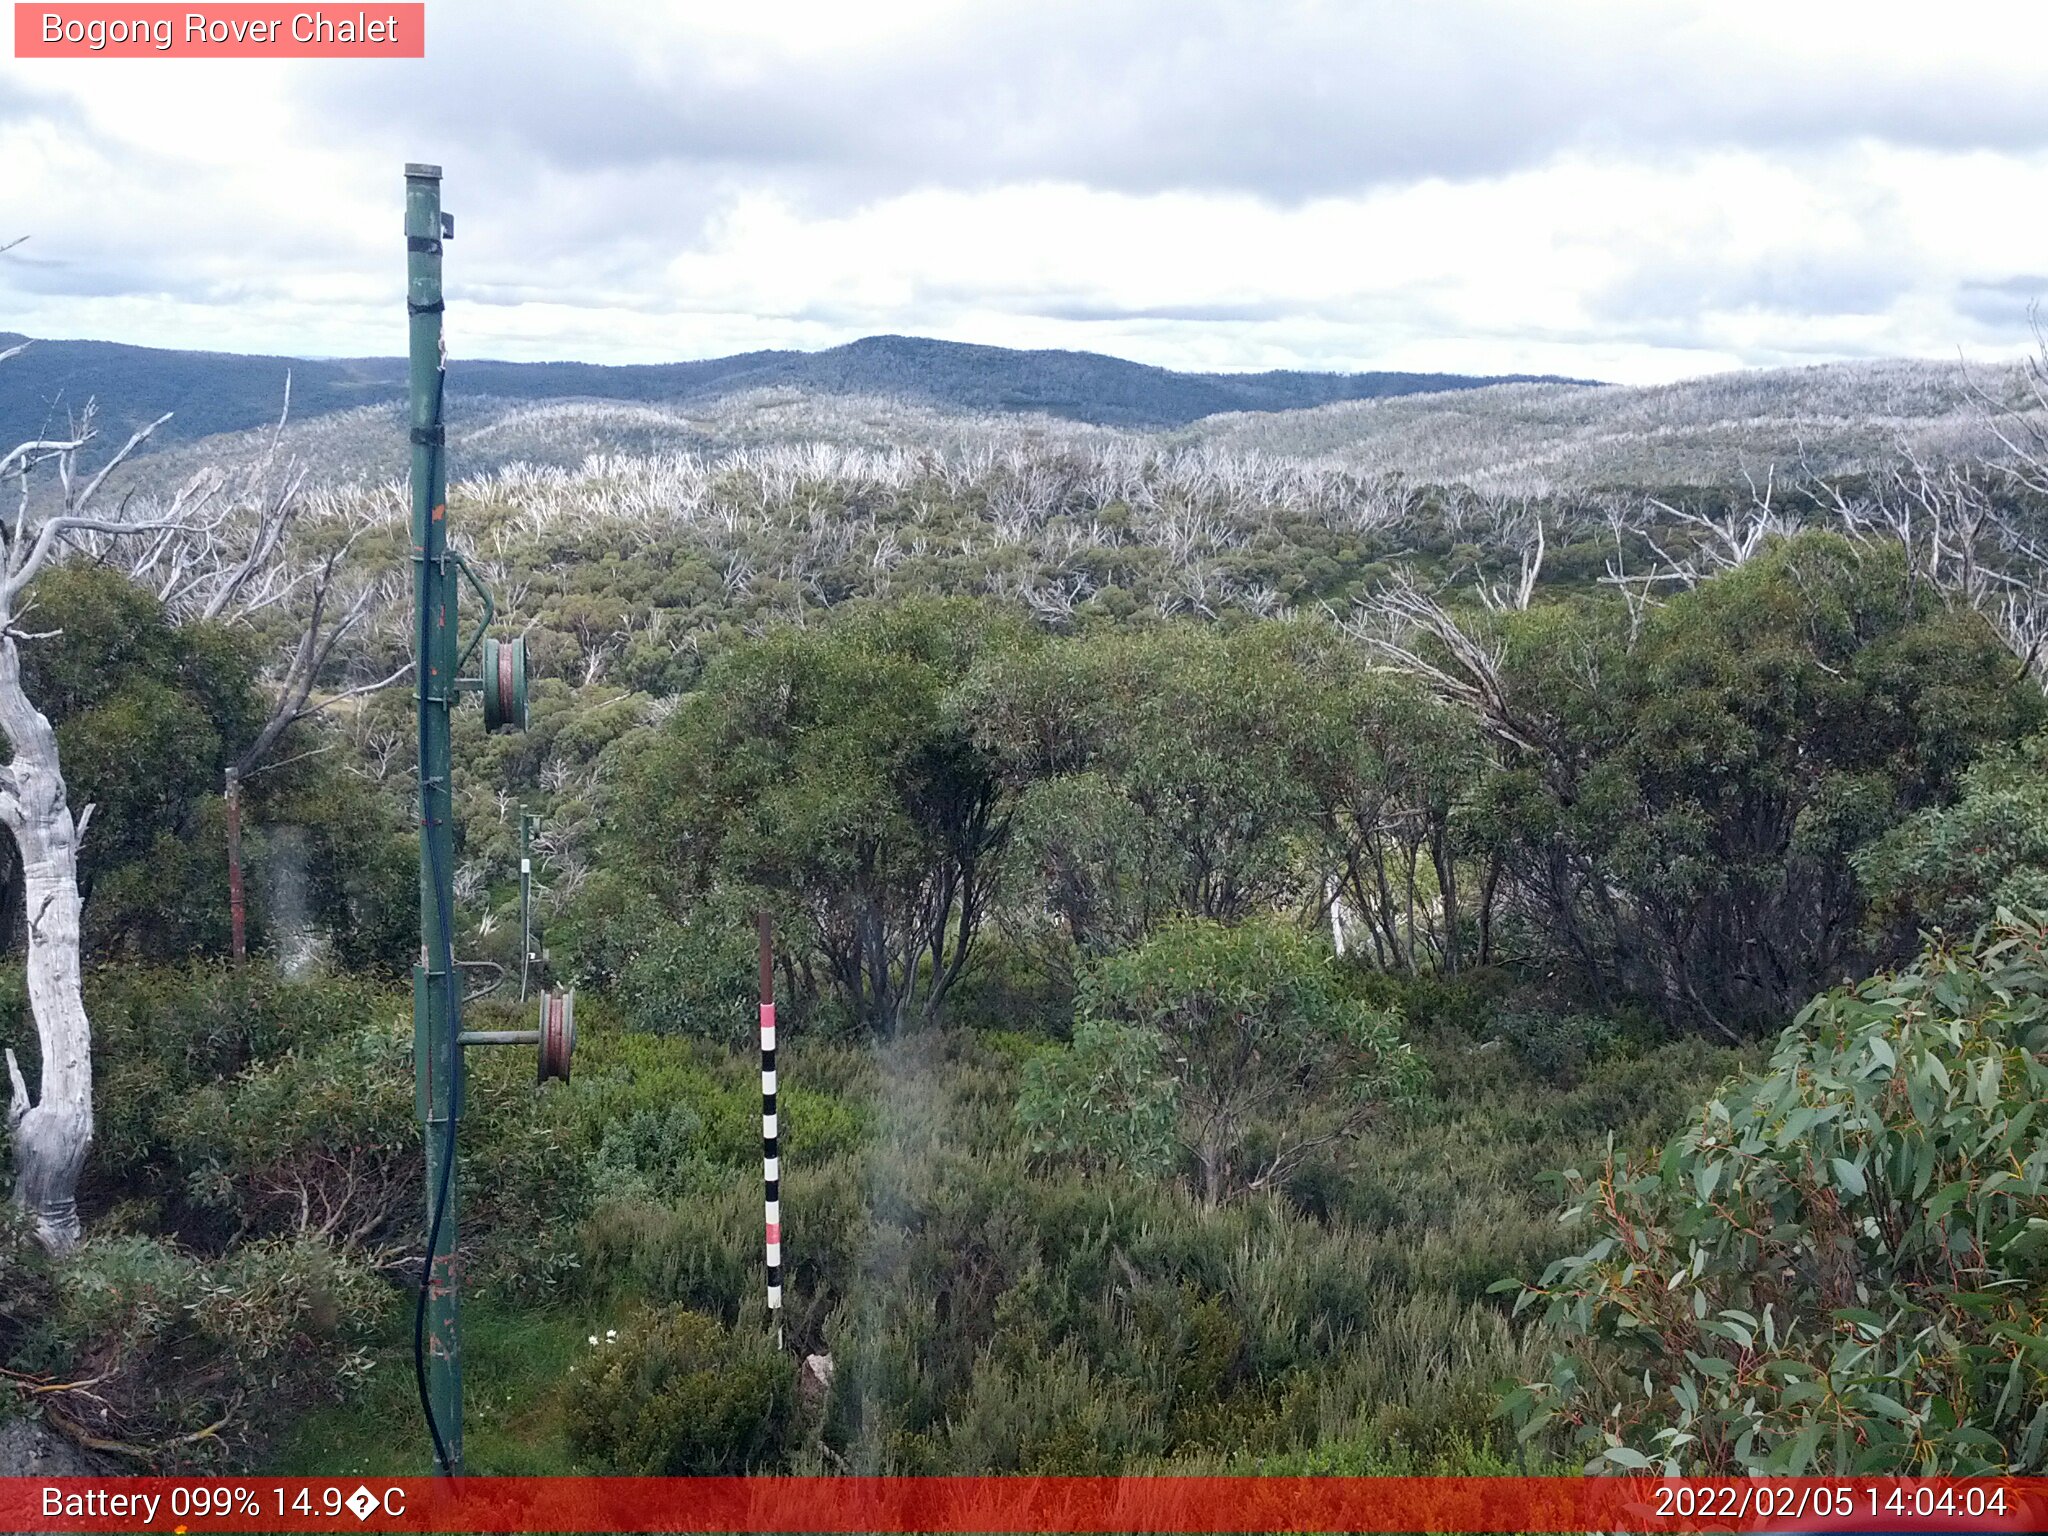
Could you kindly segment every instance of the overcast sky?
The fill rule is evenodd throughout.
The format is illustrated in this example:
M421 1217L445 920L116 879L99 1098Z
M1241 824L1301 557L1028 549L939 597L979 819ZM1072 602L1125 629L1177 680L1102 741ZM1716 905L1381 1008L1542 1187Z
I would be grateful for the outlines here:
M0 238L33 237L0 259L0 329L181 347L328 355L402 351L402 163L440 161L459 237L449 248L450 347L457 355L649 362L902 332L1013 346L1086 348L1176 367L1528 371L1649 382L1732 368L1884 355L1998 357L2027 348L2029 303L2048 293L2048 4L1479 0L722 0L715 4L430 0L426 61L0 60Z

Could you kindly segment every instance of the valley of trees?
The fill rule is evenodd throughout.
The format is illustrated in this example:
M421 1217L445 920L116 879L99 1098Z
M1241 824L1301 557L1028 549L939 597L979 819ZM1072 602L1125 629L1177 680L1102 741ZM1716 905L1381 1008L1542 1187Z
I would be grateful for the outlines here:
M500 737L457 715L458 915L463 957L517 967L519 812L535 810L545 971L580 988L576 1078L535 1091L524 1056L472 1061L462 1184L473 1470L978 1472L2042 1469L2048 1433L2048 1129L2034 1122L2048 1067L2048 714L2038 417L2016 416L1997 460L1893 459L1847 475L1510 495L1200 447L869 452L802 443L492 471L453 488L449 518L534 655L532 728ZM416 1472L408 1305L423 1238L407 1018L418 899L410 694L401 492L307 482L274 451L249 471L120 506L159 535L78 527L23 584L4 647L53 739L74 819L93 1122L73 1246L18 1210L0 1235L0 1413L31 1415L107 1466ZM777 919L788 1352L762 1327L753 913ZM40 899L18 837L0 860L0 1037L20 1061L9 1158L48 1078L30 986ZM91 446L18 455L21 476L86 475ZM520 1022L503 991L469 1006L474 1027ZM237 956L229 844L238 845L246 955ZM48 510L7 529L16 559Z

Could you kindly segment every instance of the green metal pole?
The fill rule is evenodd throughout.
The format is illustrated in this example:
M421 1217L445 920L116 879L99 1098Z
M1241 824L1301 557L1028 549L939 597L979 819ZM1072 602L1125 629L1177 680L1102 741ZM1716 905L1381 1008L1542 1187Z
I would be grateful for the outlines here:
M415 1063L418 1107L426 1150L428 1251L414 1345L421 1356L421 1394L441 1471L460 1473L462 1456L455 1154L461 1100L460 997L453 964L450 711L456 695L457 632L454 583L446 542L443 398L441 173L439 167L409 164L406 168L412 515L421 835L421 954L414 978Z

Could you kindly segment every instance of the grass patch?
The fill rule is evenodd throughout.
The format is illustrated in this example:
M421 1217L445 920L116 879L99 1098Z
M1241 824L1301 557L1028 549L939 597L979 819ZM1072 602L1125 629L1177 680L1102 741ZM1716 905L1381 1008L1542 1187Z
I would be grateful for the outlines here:
M520 1310L468 1299L463 1306L465 1471L478 1475L566 1475L579 1471L570 1451L561 1408L572 1367L591 1353L588 1337L615 1325L616 1316L557 1310ZM348 1402L309 1412L280 1437L266 1470L282 1476L419 1476L433 1472L430 1439L418 1404L411 1353L412 1313L407 1307L379 1344L369 1383Z

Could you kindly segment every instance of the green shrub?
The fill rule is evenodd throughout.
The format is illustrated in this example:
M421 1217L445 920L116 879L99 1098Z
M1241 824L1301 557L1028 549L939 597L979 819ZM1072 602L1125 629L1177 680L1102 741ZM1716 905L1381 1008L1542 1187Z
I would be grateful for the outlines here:
M1003 1030L1038 1038L1063 1039L1070 1033L1073 1022L1072 947L1056 931L1031 947L1001 938L986 939L977 946L974 960L947 995L945 1021L983 1030Z
M725 1171L760 1166L760 1105L757 1056L704 1044L599 1028L579 1037L576 1077L560 1100L565 1129L586 1149L602 1179L639 1179L656 1198L672 1198L705 1178L715 1180ZM871 1086L873 1067L865 1055L813 1039L783 1048L780 1099L784 1152L793 1159L815 1164L857 1147L868 1134L871 1116L863 1100Z
M277 1234L309 1232L359 1250L387 1253L410 1239L419 1218L421 1143L413 1096L410 1026L387 1016L191 1092L179 1115L164 1114L163 1134L195 1200L244 1232Z
M1120 1472L1134 1459L1163 1452L1167 1440L1154 1414L1128 1383L1094 1365L1071 1340L1047 1356L1026 1361L987 1355L977 1361L963 1397L948 1421L945 1438L947 1468L964 1473L1021 1473L1106 1476Z
M1068 1159L1096 1169L1121 1169L1140 1174L1170 1172L1180 1155L1174 1134L1178 1099L1177 1084L1167 1069L1165 1039L1154 1029L1112 1021L1087 1019L1076 1025L1070 1047L1041 1053L1027 1063L1016 1114L1035 1153Z
M774 1471L784 1464L797 1436L798 1422L794 1365L758 1332L733 1332L699 1313L673 1308L660 1310L595 1347L592 1358L577 1368L569 1391L567 1413L572 1446L580 1458L606 1471L647 1475L716 1475Z
M656 1201L698 1184L704 1175L691 1170L712 1171L700 1150L704 1127L702 1116L690 1104L679 1102L660 1108L639 1108L605 1125L599 1143L590 1164L594 1195L599 1199Z
M267 963L237 967L197 965L174 969L100 965L86 974L85 998L95 1040L96 1126L88 1179L180 1198L185 1167L170 1152L194 1119L192 1095L296 1050L316 1053L332 1041L402 1012L406 1004L393 992L358 979L319 975L289 980ZM7 993L18 996L18 971L10 978Z
M0 1355L14 1368L36 1372L52 1365L61 1351L50 1326L54 1312L55 1286L50 1257L33 1235L33 1221L10 1201L0 1205Z
M1485 1038L1500 1000L1512 985L1512 979L1499 968L1470 969L1451 976L1426 971L1411 975L1402 972L1369 969L1356 949L1336 968L1356 996L1372 1007L1398 1015L1420 1034L1450 1033L1462 1037Z
M758 1014L758 958L755 914L762 900L754 893L721 889L702 896L681 920L666 917L652 899L642 895L631 901L631 912L610 915L603 925L603 954L617 972L611 988L631 1028L662 1034L678 1034L728 1045L745 1043Z
M1965 771L1956 803L1924 809L1853 855L1856 872L1871 893L1873 921L1882 926L1924 927L1961 935L1989 921L1997 910L2048 907L2048 735L2033 735L2015 747L1989 751Z
M1570 1086L1580 1080L1587 1068L1618 1051L1624 1038L1621 1023L1604 1014L1561 1013L1539 1008L1509 1008L1493 1015L1498 1036L1534 1074L1548 1081Z
M124 1219L217 1251L252 1238L321 1238L376 1267L396 1267L416 1240L421 1213L421 1132L415 1109L410 1021L399 998L355 982L285 982L260 966L246 972L118 972L98 980L95 1028L105 1043L94 1183L131 1193ZM574 1225L587 1205L587 1171L551 1107L560 1095L534 1087L531 1055L524 1051L476 1050L469 1054L463 1134L463 1219L478 1285L528 1294L574 1265ZM480 1026L521 1022L479 1004L465 1021ZM145 1191L158 1194L153 1209L133 1203Z
M1575 1197L1566 1215L1589 1226L1592 1245L1552 1266L1516 1300L1582 1347L1507 1398L1527 1437L1555 1425L1598 1467L1722 1473L2038 1471L2048 1459L2048 1337L2038 1307L2048 1269L2048 1129L2038 1115L2048 1082L2048 926L2007 917L1970 949L1931 948L1913 968L1817 998L1782 1035L1766 1070L1736 1079L1647 1167L1610 1160L1591 1176L1565 1175Z
M763 1261L759 1171L751 1176L728 1174L720 1184L672 1204L617 1198L598 1203L582 1226L581 1251L590 1272L654 1303L683 1305L728 1321L737 1320L749 1302L760 1304Z
M37 1396L44 1411L67 1429L119 1445L141 1465L160 1469L245 1463L303 1407L347 1393L369 1367L366 1347L389 1295L363 1264L320 1238L246 1243L220 1260L206 1260L155 1238L113 1235L93 1238L58 1266L42 1260L18 1222L0 1232L0 1274L32 1281L34 1309L9 1307L5 1365L59 1388Z
M1170 923L1139 948L1101 958L1083 973L1074 1044L1033 1064L1020 1110L1043 1150L1076 1152L1096 1162L1131 1161L1140 1169L1164 1162L1170 1139L1192 1166L1204 1204L1213 1206L1228 1193L1279 1188L1311 1151L1354 1134L1382 1101L1410 1096L1422 1083L1422 1065L1398 1035L1396 1021L1345 994L1326 954L1292 928L1269 919L1229 926L1203 920Z
M536 1086L531 1048L470 1050L466 1067L461 1196L468 1272L478 1291L505 1301L542 1302L580 1266L577 1227L591 1205L591 1172L577 1128L573 1083ZM497 1023L479 1009L468 1027L488 1028ZM524 1008L515 1017L526 1023Z

